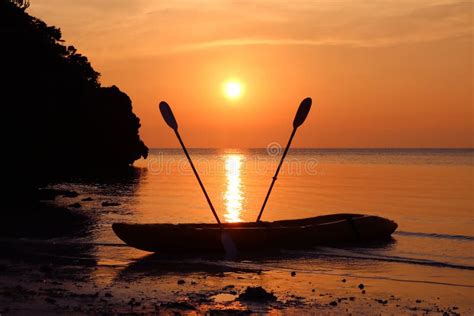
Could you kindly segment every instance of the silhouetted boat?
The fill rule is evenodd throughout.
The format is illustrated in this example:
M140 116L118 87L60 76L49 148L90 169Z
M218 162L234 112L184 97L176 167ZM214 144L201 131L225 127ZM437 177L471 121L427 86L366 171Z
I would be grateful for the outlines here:
M378 216L355 214L335 214L309 218L292 220L283 220L271 222L254 222L224 223L225 230L231 237L239 251L259 250L285 248L307 248L316 245L365 241L389 240L398 226L395 222ZM114 223L112 227L117 236L129 246L151 252L181 252L204 251L224 251L221 239L221 227L217 224L140 224Z

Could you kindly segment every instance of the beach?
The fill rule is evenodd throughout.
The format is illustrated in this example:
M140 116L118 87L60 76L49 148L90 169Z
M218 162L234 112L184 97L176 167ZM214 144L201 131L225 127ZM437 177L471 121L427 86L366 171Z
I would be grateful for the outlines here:
M10 251L7 259L2 255L0 285L0 305L2 314L110 314L149 314L160 313L172 315L214 315L268 313L277 315L348 314L401 314L468 315L473 313L473 295L472 286L403 280L388 276L384 278L373 278L335 271L323 267L310 271L286 269L278 266L271 267L268 263L276 258L256 260L228 261L214 256L213 261L205 257L200 258L181 256L146 256L127 265L99 263L92 257L80 256L91 249L76 249L66 244L46 244L39 242L29 243L25 242L14 249L1 247ZM261 287L269 294L245 299L238 297L247 291L248 287Z
M7 315L380 315L474 315L474 182L472 24L473 3L465 0L369 1L194 1L102 1L0 0L0 50L3 166L0 229L0 316Z
M299 218L334 213L357 212L382 216L396 221L400 225L390 241L348 245L318 246L311 249L267 251L256 253L241 253L230 259L221 254L152 254L129 247L114 235L110 225L115 222L153 223L212 222L213 218L191 173L177 150L152 150L148 161L141 161L133 172L121 177L73 179L52 183L45 188L58 195L43 201L44 205L60 207L89 218L90 223L81 234L48 238L1 238L2 252L0 263L0 310L1 314L56 313L72 314L111 313L220 314L263 313L291 315L312 314L473 314L474 265L471 253L473 242L470 187L472 183L472 150L297 150L291 152L287 167L283 169L262 220ZM252 221L278 159L263 150L192 150L197 166L220 215L227 221Z

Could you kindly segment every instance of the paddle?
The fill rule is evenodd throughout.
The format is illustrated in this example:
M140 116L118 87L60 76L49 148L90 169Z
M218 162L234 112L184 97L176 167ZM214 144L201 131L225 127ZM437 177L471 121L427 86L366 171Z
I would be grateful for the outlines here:
M221 241L224 248L227 254L231 256L236 256L237 250L235 245L231 237L225 230L218 216L203 184L184 144L182 140L178 131L178 125L173 113L169 105L165 101L161 101L159 105L160 111L167 125L173 129L186 156L194 173L203 192L211 210L215 218L221 229Z
M262 206L258 216L256 222L259 222L263 213L265 207L273 187L278 175L283 162L286 156L294 136L298 127L302 125L306 118L310 110L312 102L311 98L308 97L303 100L300 105L295 116L293 123L293 130L290 137L281 159L279 164L274 175L270 186Z

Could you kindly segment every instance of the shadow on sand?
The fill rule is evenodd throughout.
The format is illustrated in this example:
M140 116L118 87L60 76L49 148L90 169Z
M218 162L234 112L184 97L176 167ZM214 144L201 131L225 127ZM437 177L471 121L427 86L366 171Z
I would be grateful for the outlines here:
M334 265L341 266L353 265L357 263L353 263L349 257L337 254L338 251L350 250L355 248L367 250L384 249L392 247L397 241L393 239L379 242L363 243L340 244L335 247L331 247L336 253L328 252L326 247L322 248L317 247L309 250L271 250L265 251L240 253L237 258L226 258L225 254L215 253L196 253L184 254L156 253L147 255L131 263L118 273L116 277L117 280L141 278L171 274L184 274L203 273L216 276L221 276L225 273L258 273L266 269L265 265L270 263L279 262L305 260L313 260L319 262L322 269L326 268L333 269ZM379 264L376 260L375 262L362 262L365 270L368 265Z

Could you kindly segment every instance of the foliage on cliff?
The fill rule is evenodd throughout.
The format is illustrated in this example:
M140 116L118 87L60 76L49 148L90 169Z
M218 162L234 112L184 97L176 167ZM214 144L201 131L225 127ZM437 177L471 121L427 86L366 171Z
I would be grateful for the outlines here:
M95 71L86 57L77 52L76 48L65 45L59 28L51 26L27 13L28 1L22 0L0 0L0 101L2 113L2 145L3 156L7 158L7 165L12 167L11 172L27 177L40 175L41 179L53 173L67 173L71 171L127 167L141 157L147 157L148 149L141 140L139 134L140 121L132 111L132 104L130 98L116 87L102 87L99 81L99 73Z

